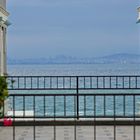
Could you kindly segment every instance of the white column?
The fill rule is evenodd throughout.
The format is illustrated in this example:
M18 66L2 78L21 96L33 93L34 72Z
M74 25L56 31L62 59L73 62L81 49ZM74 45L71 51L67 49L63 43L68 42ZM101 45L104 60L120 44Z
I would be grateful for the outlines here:
M0 75L2 75L2 27L0 25Z
M0 27L0 75L3 75L4 73L4 61L3 60L4 56L3 51L3 44L4 46L3 39L3 29L4 28Z
M3 56L4 54L3 58L4 68L3 66L4 70L4 75L7 74L7 52L6 39L6 28L4 28L3 33Z

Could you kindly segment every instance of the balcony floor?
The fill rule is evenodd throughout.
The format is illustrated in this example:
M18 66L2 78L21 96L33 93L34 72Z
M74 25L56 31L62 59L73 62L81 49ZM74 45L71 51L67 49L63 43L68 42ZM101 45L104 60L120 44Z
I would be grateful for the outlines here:
M93 126L51 126L36 126L35 129L35 134L36 140L54 140L54 130L56 130L56 140L75 140L75 129L76 131L76 140L94 140L94 133L95 127ZM33 135L34 137L34 127L30 126L16 126L15 129L15 140L34 140ZM96 126L96 140L114 140L114 126ZM134 133L134 126L116 126L116 140L134 140L133 131ZM0 127L0 140L13 140L13 127ZM136 126L136 140L138 140L140 137L140 126Z

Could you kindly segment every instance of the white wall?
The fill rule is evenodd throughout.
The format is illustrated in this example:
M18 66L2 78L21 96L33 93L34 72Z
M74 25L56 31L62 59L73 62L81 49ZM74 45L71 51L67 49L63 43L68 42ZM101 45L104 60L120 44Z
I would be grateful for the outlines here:
M6 0L0 0L0 4L2 8L3 7L5 10L6 8Z

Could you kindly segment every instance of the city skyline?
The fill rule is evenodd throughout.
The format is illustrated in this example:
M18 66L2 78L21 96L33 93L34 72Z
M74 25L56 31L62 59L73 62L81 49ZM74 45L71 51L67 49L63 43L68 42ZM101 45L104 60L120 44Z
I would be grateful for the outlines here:
M16 0L8 1L8 10L11 13L10 18L12 25L9 29L8 34L8 57L17 58L35 58L49 56L63 55L83 57L96 57L109 55L117 53L135 53L139 54L139 25L136 25L137 13L136 9L139 4L137 0L133 1L129 0L120 1L122 0L114 1L110 0L103 2L100 0L70 0L72 1L64 0L47 0L49 1L41 0L31 1Z

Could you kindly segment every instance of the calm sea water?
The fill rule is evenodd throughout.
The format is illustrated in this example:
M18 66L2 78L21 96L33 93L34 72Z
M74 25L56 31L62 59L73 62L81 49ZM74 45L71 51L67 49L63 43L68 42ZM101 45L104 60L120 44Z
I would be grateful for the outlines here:
M33 76L31 75L40 76L53 76L51 75L58 76L72 76L72 75L76 76L80 75L81 76L92 75L90 76L97 75L140 75L140 65L134 64L114 64L116 65L110 64L79 64L59 65L61 64L57 65L52 64L54 65L9 65L8 68L8 74L13 76L17 75L22 76L22 75L27 76ZM82 97L80 97L80 105L79 109L81 115L87 114L88 115L94 115L94 111L95 111L93 106L94 102L93 98L89 97L86 98L86 112L84 110L84 101L85 99ZM53 103L54 101L52 97L48 97L50 98L46 98L45 109L45 114L50 116L54 116L54 108ZM62 97L57 97L56 100L56 114L57 116L62 115L63 117L64 113L64 98ZM75 110L74 105L74 97L70 97L66 99L66 115L74 115ZM96 115L103 115L104 113L104 106L103 101L104 101L103 97L98 97L96 100L96 107L97 107L96 111ZM44 111L44 108L43 97L38 97L35 102L40 104L36 104L36 115L43 115ZM128 115L133 115L133 99L129 97L127 98L126 99L125 114ZM107 97L106 100L106 115L112 115L113 113L113 98L111 97ZM122 97L117 97L116 102L116 114L119 115L123 115L123 105L124 105ZM33 100L30 96L30 98L26 98L26 110L33 110ZM16 110L23 110L23 99L18 97L15 104L16 104ZM140 97L136 98L136 102L140 103ZM136 106L136 112L139 112L139 106ZM12 101L11 104L13 104Z
M82 75L119 75L140 75L140 65L136 64L67 64L69 65L63 64L56 64L50 65L51 64L47 65L9 65L8 68L8 74L11 75L37 75L42 76L42 75L46 76L56 75L60 76L59 75L65 76L63 75L77 75L75 76Z

